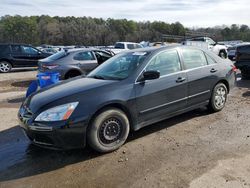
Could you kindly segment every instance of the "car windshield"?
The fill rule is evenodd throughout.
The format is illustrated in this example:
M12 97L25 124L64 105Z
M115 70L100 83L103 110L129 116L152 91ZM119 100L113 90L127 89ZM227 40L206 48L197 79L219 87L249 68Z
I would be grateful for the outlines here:
M142 63L147 56L148 56L149 52L127 52L115 56L111 58L98 67L90 73L87 77L92 78L98 79L117 80L121 80L125 79L131 75Z
M48 59L53 60L53 61L56 60L60 59L68 55L70 53L68 52L63 50L63 51L58 52L48 57Z

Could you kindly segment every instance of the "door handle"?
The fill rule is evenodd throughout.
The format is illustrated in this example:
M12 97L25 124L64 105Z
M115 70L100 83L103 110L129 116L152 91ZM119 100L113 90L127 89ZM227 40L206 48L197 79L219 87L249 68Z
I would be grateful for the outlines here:
M181 77L177 77L179 78L175 81L178 83L184 82L186 79L187 78Z
M209 71L212 73L218 72L217 71L217 70L213 68Z

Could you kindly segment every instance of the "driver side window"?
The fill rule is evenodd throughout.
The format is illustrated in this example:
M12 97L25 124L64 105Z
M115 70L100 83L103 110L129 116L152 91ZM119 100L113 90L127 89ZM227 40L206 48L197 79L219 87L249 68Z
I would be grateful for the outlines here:
M35 49L29 46L23 46L21 47L24 54L33 55L37 55L38 54L38 50Z
M161 76L167 75L173 73L180 71L181 71L181 66L178 53L176 50L172 50L168 51L162 52L154 57L151 61L146 68L146 71L154 70L155 71L159 71Z

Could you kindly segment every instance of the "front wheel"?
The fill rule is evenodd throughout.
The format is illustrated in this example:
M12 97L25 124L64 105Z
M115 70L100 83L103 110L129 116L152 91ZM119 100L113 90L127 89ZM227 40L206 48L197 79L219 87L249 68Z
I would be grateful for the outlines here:
M214 88L212 94L211 99L210 97L210 102L208 106L208 108L211 110L209 111L216 112L220 111L224 108L227 98L228 91L226 85L222 83L218 83Z
M220 51L219 54L220 57L224 59L228 58L227 57L227 53L224 51Z
M0 72L2 73L6 73L11 71L12 67L12 66L9 62L3 61L4 62L0 62Z
M87 134L87 140L90 147L97 151L102 153L114 151L124 144L128 136L129 132L129 121L125 113L122 111L113 107L102 112L98 115L95 118L88 129Z

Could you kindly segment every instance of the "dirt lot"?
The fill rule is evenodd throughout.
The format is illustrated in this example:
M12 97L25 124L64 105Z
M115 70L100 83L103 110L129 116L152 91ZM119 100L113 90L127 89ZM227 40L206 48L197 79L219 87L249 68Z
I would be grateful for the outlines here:
M136 132L132 132L127 143L117 151L109 154L101 155L89 149L68 151L66 152L41 149L31 145L18 126L16 114L25 93L26 88L30 81L35 78L36 71L26 71L7 74L0 74L0 113L1 117L0 128L0 187L21 187L25 188L30 187L169 187L189 187L193 188L230 187L234 188L243 187L250 187L250 82L238 79L236 88L231 91L225 109L218 113L210 114L204 109L196 110L147 127Z

